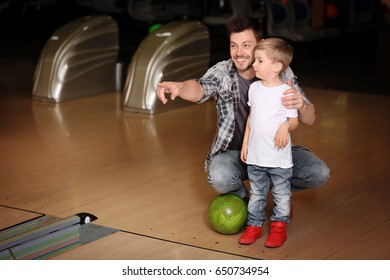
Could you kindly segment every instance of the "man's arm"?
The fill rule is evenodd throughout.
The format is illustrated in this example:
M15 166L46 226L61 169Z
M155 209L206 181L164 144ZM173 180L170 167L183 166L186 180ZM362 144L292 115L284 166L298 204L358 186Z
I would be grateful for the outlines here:
M298 117L301 122L306 125L313 125L316 119L316 115L314 105L308 102L304 101L302 94L299 90L293 87L291 80L288 80L287 83L291 88L287 90L282 94L286 95L282 98L282 104L288 109L298 109Z
M175 100L175 98L179 96L181 98L188 101L195 102L199 101L203 98L204 94L203 87L197 81L193 80L189 80L181 82L162 82L157 85L157 95L164 105L168 102L168 100L165 95L166 93L171 95L171 100Z
M298 109L298 115L299 119L303 124L308 125L313 125L316 119L316 115L314 105L309 103L303 102L302 108Z

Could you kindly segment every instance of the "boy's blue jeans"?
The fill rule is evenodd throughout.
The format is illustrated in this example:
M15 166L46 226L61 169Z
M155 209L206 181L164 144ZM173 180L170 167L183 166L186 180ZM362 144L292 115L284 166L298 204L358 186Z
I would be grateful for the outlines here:
M248 179L247 166L240 159L240 150L227 150L227 151L219 154L213 158L208 168L208 181L215 189L219 193L233 193L238 195L243 198L248 197L248 192L243 182ZM292 146L293 168L293 174L291 180L291 189L292 191L317 188L325 185L329 177L329 169L325 163L313 153L309 150L303 147L297 146Z
M254 165L248 165L248 174L250 182L250 197L248 207L248 220L247 225L256 226L261 227L266 219L265 209L267 202L267 196L270 186L270 182L272 182L272 186L271 191L274 203L273 214L270 218L271 221L275 221L288 223L290 214L290 200L291 196L290 183L290 179L292 175L292 168L282 169L284 168L276 168L262 167Z

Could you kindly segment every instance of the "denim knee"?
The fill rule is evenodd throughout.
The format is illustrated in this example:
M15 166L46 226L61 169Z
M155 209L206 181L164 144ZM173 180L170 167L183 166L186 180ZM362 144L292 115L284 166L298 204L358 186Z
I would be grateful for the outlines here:
M315 169L316 174L314 174L316 181L315 179L316 185L313 187L320 187L324 186L327 182L330 176L330 169L328 166L324 165L321 166Z
M324 164L319 164L317 165L308 166L305 173L305 171L302 172L308 176L305 178L301 178L305 182L302 184L306 186L303 188L313 188L311 189L319 188L323 186L327 183L328 180L330 175L329 176L330 169Z
M219 193L225 193L229 192L233 190L234 189L230 187L228 187L232 185L232 178L224 175L226 175L227 174L222 174L218 172L209 172L208 175L208 181L215 190Z

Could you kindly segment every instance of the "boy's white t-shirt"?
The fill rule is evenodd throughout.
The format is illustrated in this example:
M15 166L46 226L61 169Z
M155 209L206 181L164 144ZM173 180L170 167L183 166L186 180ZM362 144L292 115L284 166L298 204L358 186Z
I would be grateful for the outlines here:
M274 87L267 87L263 86L262 81L256 81L250 85L248 96L248 104L251 108L250 131L248 146L248 151L246 163L266 167L273 167L288 168L293 167L291 149L291 141L290 134L288 145L282 149L278 149L275 145L274 141L274 137L280 125L287 120L287 117L298 117L298 109L287 109L281 104L281 100L285 91L290 88L287 84Z

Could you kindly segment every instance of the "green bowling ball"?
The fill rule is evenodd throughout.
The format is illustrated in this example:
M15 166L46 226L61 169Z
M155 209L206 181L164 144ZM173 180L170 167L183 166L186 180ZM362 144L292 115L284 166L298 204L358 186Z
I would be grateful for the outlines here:
M242 228L246 225L247 219L247 206L245 201L240 197L236 195L232 194L222 194L213 199L209 207L208 212L208 216L211 227L216 231L223 234L234 234L242 230Z

